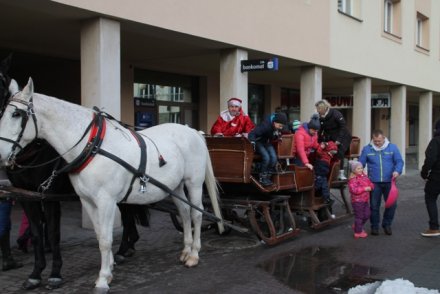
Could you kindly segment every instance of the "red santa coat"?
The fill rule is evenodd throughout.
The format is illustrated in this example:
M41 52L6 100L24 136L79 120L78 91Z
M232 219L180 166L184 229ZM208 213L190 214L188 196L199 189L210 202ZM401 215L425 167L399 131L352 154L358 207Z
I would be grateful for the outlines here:
M255 127L249 116L244 114L242 110L240 110L240 115L236 116L231 119L230 115L228 110L224 110L219 116L214 124L211 129L211 134L213 135L221 132L225 136L234 136L238 134L248 133Z

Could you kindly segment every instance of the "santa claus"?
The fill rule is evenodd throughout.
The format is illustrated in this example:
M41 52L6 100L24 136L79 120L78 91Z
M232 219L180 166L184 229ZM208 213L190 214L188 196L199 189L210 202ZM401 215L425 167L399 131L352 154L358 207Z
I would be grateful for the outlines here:
M227 103L228 103L228 109L221 112L219 116L214 124L211 129L211 134L215 136L243 136L247 137L248 133L255 127L249 116L245 114L242 109L242 100L238 98L230 98Z

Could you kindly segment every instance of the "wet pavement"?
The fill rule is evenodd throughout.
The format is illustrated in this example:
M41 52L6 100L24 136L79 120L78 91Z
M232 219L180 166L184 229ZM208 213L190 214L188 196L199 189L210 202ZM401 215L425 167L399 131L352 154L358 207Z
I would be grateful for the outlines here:
M420 232L426 229L428 219L423 196L423 182L415 171L401 177L398 182L400 193L392 236L387 236L381 231L379 236L369 236L365 239L354 239L351 227L352 218L317 231L309 228L302 222L299 236L273 247L262 245L253 234L232 232L226 236L219 236L212 230L203 232L199 264L196 268L186 269L178 260L182 242L182 235L176 231L167 213L152 211L151 228L139 228L141 238L136 246L136 254L125 263L115 267L110 293L345 293L348 288L374 281L401 278L409 280L419 287L440 290L440 238L425 238L420 236ZM65 282L62 288L50 291L43 287L30 291L20 290L20 286L32 269L34 255L14 250L15 258L24 263L24 268L0 273L0 293L91 293L99 270L100 256L96 239L93 231L81 228L81 210L79 202L64 202L62 220L62 252L64 264L62 272ZM21 211L18 205L13 210L14 229L11 240L15 240L21 216ZM119 244L122 229L118 228L115 232L114 252ZM47 279L50 269L50 262L42 277Z

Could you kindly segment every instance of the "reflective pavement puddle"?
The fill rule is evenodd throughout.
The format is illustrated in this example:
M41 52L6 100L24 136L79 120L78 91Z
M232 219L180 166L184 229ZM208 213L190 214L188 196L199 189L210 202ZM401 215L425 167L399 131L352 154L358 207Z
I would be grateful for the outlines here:
M380 280L373 277L380 273L378 269L358 264L341 262L337 260L336 255L342 249L338 248L309 247L297 252L290 252L275 257L258 265L271 274L278 280L293 289L307 293L346 293L349 289L358 285L362 285L375 282Z

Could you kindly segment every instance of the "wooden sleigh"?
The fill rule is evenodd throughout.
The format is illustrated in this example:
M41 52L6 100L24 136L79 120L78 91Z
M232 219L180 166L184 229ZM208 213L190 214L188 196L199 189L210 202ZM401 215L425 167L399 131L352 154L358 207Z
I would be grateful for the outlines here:
M206 137L208 148L210 153L215 175L221 186L221 206L226 219L240 222L251 227L260 239L269 245L273 245L295 236L300 232L295 219L295 214L307 215L310 219L312 228L320 228L351 215L351 209L345 193L346 181L341 181L337 179L339 171L339 164L333 165L329 179L329 187L340 194L339 201L344 206L344 215L333 218L328 206L322 202L322 198L315 195L314 186L314 173L305 167L300 167L291 163L293 159L292 153L294 141L293 134L282 136L282 141L276 145L277 153L281 168L272 177L274 185L267 187L262 186L258 181L257 173L253 171L256 156L248 139L229 137L224 138ZM237 210L242 212L237 214Z

